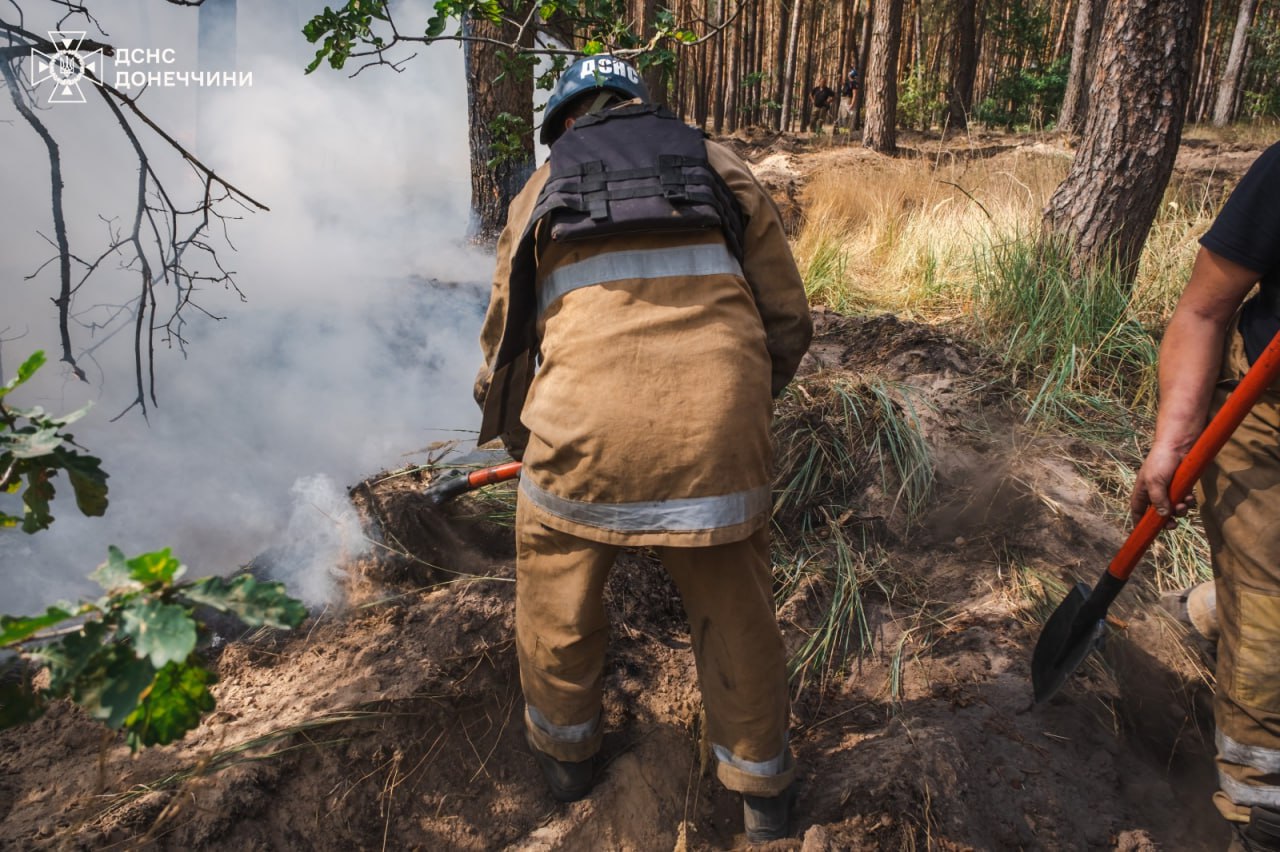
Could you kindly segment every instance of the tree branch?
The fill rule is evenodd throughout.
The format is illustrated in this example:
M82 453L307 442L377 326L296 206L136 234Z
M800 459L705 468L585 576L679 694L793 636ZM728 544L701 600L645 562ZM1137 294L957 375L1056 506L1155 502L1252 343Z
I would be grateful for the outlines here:
M72 349L69 328L69 310L71 298L71 277L70 266L71 258L63 206L63 181L59 146L49 131L27 104L22 96L22 88L9 61L2 61L0 65L0 74L4 77L15 107L45 144L50 166L51 203L56 243L59 254L59 297L53 301L58 307L62 354L61 360L69 364L74 374L82 381L87 381L84 371L77 365Z
M510 40L459 33L447 35L405 35L397 26L390 5L383 4L384 21L390 30L390 38L376 40L366 35L360 41L371 46L366 50L353 50L346 54L345 59L375 59L362 65L352 77L369 67L385 65L397 70L408 59L392 61L386 58L388 51L405 44L418 44L429 45L437 42L478 43L500 47L522 55L545 56L579 56L582 50L571 47L554 47L543 44L533 47L524 42L526 32L531 28L562 41L569 41L563 34L552 33L537 15L538 5L533 3L523 20L504 16L500 17L503 23L515 29L515 37ZM613 43L606 43L606 52L621 58L631 59L654 50L663 39L671 36L670 32L656 31L647 42L637 47L622 47ZM692 41L676 41L679 47L692 47L720 36L739 17L746 7L746 0L738 0L735 10L721 23L713 27L703 35ZM584 18L570 18L572 26L592 22ZM704 17L697 22L709 24Z
M149 404L156 405L155 334L161 333L161 340L186 352L185 317L193 309L214 320L222 319L196 302L195 296L202 283L216 283L246 299L205 235L215 218L222 223L222 236L234 251L226 229L229 216L218 208L227 201L245 210L269 210L267 206L217 174L142 110L136 97L127 96L86 68L82 73L96 88L132 148L138 169L131 224L122 229L100 215L107 228L107 246L86 260L71 251L64 209L64 178L59 143L39 117L32 87L19 65L32 49L51 53L61 49L29 30L20 22L0 21L0 38L11 46L0 49L0 69L17 111L42 140L48 153L54 232L50 241L55 254L27 278L36 276L56 259L59 271L58 309L63 358L82 381L87 379L76 357L95 362L93 352L127 325L132 325L135 398L115 419L138 406L146 419ZM106 259L114 254L122 257L120 268L138 275L136 296L117 306L98 304L87 310L73 308L73 300ZM167 188L134 121L146 126L190 168L200 187L199 201L190 205L178 203ZM175 297L165 317L160 318L157 286L172 285ZM51 0L67 10L67 16L78 15L97 25L85 6L71 0ZM72 324L90 334L93 346L74 351ZM77 48L114 56L113 46L85 40ZM203 274L187 263L192 249L203 259L202 265L215 271ZM172 5L199 6L204 0L168 0ZM72 262L84 268L73 283ZM109 312L105 322L98 315L105 307ZM9 2L21 14L20 5Z

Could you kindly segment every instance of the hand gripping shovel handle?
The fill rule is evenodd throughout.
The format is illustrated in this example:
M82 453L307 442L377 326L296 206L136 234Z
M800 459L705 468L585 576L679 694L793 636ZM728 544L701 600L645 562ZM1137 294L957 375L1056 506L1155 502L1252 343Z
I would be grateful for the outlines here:
M1111 561L1106 571L1091 591L1083 582L1077 585L1046 622L1033 654L1032 678L1036 703L1050 698L1087 655L1101 633L1101 624L1111 604L1123 588L1136 566L1167 521L1151 505ZM1170 500L1176 504L1185 498L1205 469L1227 441L1262 394L1280 375L1280 335L1276 335L1206 427L1176 470L1169 489Z
M1169 497L1174 504L1181 502L1190 492L1205 469L1225 444L1263 393L1280 374L1280 335L1276 335L1227 398L1219 412L1214 416L1179 465L1170 484ZM1124 584L1168 519L1158 515L1154 506L1150 505L1108 567L1106 575Z
M441 505L471 490L517 478L520 474L521 462L510 462L495 466L476 470L469 473L452 476L431 484L423 493L434 505Z

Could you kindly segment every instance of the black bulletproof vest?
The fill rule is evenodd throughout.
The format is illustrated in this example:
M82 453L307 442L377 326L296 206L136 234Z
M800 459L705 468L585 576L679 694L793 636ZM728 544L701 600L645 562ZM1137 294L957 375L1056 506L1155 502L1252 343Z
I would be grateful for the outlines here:
M507 319L494 370L507 365L536 345L536 257L537 225L545 220L547 237L557 242L643 232L665 232L720 228L730 250L742 261L745 223L739 203L725 182L708 163L703 133L685 124L663 107L645 104L631 104L582 117L552 145L549 176L513 256Z
M534 223L548 216L550 240L560 242L624 233L678 231L706 228L721 228L732 252L742 259L742 216L735 198L720 176L709 166L703 134L688 126L662 107L637 103L582 117L551 147L551 173L531 216Z

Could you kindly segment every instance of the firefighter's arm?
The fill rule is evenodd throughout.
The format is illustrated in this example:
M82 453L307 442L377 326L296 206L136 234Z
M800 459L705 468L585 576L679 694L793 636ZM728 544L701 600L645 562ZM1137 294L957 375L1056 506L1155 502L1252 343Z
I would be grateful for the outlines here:
M1168 488L1178 466L1204 428L1221 365L1224 342L1236 312L1260 274L1201 247L1190 278L1164 333L1158 364L1159 408L1152 447L1138 474L1129 507L1136 521L1152 503L1162 516L1185 514L1187 504L1170 505Z
M802 279L791 252L776 205L756 180L745 163L727 148L709 141L707 145L708 158L712 166L725 180L742 206L747 221L744 245L743 273L752 289L765 329L768 349L772 362L772 389L774 396L779 395L794 375L812 338L812 321Z
M483 411L492 381L499 349L506 326L510 297L510 281L514 254L525 229L546 176L545 167L536 173L512 202L508 212L508 219L498 242L489 303L481 329L480 342L483 360L473 387L473 396ZM509 453L519 460L528 439L528 433L520 423L506 423L500 436Z
M478 372L473 389L473 396L483 412L490 386L492 382L496 358L505 326L509 301L509 283L511 259L519 233L514 233L510 218L499 240L497 252L497 259L489 303L481 329L480 343L484 361ZM507 425L499 436L508 453L516 460L520 460L528 441L528 433L519 422Z
M505 329L510 292L510 275L515 245L520 235L514 231L510 216L498 241L495 268L491 284L490 298L481 329L480 342L483 360L474 385L474 398L482 409L492 377L499 346Z

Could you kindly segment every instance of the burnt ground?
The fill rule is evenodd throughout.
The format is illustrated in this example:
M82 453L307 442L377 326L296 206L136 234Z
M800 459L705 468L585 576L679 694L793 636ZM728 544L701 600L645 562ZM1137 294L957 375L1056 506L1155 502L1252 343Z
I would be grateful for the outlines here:
M1227 838L1209 798L1214 787L1207 678L1183 636L1140 588L1125 592L1108 645L1048 703L1032 708L1029 663L1041 619L1071 581L1095 579L1125 535L1113 501L1103 500L1074 464L1088 449L1025 427L1017 396L982 354L940 329L881 317L846 317L818 311L815 343L778 421L783 426L822 419L817 407L834 386L887 388L901 411L913 411L932 458L934 490L919 515L909 519L892 483L875 470L855 471L845 510L809 532L819 541L860 540L877 558L859 580L867 643L853 645L795 680L792 740L802 772L793 839L770 844L775 849L1223 849ZM522 737L520 692L512 639L513 559L507 504L493 497L460 502L443 515L424 505L421 473L373 477L352 490L379 545L373 555L348 566L348 601L289 634L261 632L209 651L218 671L217 711L180 743L131 756L124 744L68 705L25 728L0 734L0 847L29 849L725 849L743 845L740 802L712 779L700 744L698 694L686 627L676 591L649 552L635 551L618 562L606 592L613 626L606 691L606 739L595 791L581 803L557 806L546 793ZM784 590L779 620L793 652L815 634L834 590L825 567ZM799 531L780 527L778 556Z

